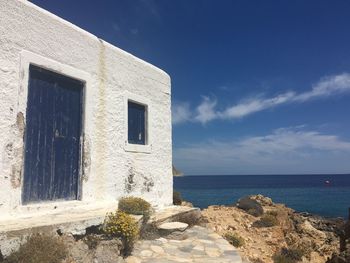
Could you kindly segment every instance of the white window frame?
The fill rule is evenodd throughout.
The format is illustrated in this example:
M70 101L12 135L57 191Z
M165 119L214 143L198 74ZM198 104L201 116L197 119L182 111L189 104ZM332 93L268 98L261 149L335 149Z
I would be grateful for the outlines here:
M125 116L124 114L125 120L125 141L124 150L128 152L151 153L152 151L152 142L151 119L152 113L150 100L141 96L128 92L126 92L124 98L124 102ZM145 143L144 145L140 144L132 144L128 142L128 103L129 101L145 106Z

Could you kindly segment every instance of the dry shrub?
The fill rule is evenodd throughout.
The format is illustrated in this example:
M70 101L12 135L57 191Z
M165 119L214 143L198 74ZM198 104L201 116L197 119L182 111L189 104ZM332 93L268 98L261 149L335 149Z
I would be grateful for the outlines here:
M3 261L5 263L60 263L68 256L68 251L65 245L62 240L57 237L50 236L45 234L34 234L29 237L25 243L21 245L18 251L14 252Z
M119 210L129 214L138 215L143 215L145 222L150 217L151 211L151 207L150 203L141 198L135 197L124 197L119 200L118 207Z
M281 251L273 256L274 263L295 263L301 261L304 254L303 250L299 249L283 248Z
M258 227L271 227L275 226L279 224L277 217L273 215L269 214L266 214L262 216L258 221L254 222L253 226Z
M176 205L181 205L183 200L183 199L180 192L174 191L173 192L173 204Z
M229 243L235 247L239 247L244 246L245 242L243 238L237 234L236 234L232 232L229 232L225 234L224 237Z

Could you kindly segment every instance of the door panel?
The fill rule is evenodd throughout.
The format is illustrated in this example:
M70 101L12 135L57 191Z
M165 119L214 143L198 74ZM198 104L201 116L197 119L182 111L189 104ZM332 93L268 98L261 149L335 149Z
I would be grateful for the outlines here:
M24 178L22 197L23 203L63 199L70 200L78 199L80 157L80 141L82 126L82 105L83 83L65 76L31 65L30 70L26 119Z

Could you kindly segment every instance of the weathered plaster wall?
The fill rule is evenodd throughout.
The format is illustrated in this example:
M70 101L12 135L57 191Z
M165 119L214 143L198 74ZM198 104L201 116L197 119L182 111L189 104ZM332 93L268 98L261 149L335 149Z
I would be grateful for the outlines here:
M54 204L37 204L26 207L21 205L21 190L23 167L23 141L26 119L26 103L28 72L28 63L35 63L51 69L86 81L84 113L84 173L82 177L82 200L69 205L86 204L100 202L116 202L121 196L130 195L141 196L156 206L161 207L172 203L172 165L171 142L171 103L170 78L166 73L151 65L105 42L75 26L26 1L14 0L0 0L0 135L0 215L14 214L32 209L51 209L67 205L64 201ZM149 128L150 144L145 151L133 152L126 146L126 101L129 96L138 96L149 103Z

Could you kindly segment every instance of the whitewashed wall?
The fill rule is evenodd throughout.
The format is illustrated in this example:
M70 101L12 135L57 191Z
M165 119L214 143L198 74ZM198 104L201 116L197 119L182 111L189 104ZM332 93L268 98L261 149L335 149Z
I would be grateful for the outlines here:
M21 205L21 196L23 165L23 136L25 131L28 72L29 62L80 79L86 82L84 140L84 173L82 183L82 201L69 202L74 205L113 202L126 195L140 196L151 202L155 206L162 207L172 203L171 103L170 78L165 72L99 39L93 35L26 1L14 0L0 0L0 183L0 215L14 214L32 209L50 209L67 206L66 202L51 204L37 204L26 207ZM126 145L127 136L126 129L126 104L127 98L136 98L149 104L149 126L150 146L136 149ZM127 183L132 176L133 184Z

